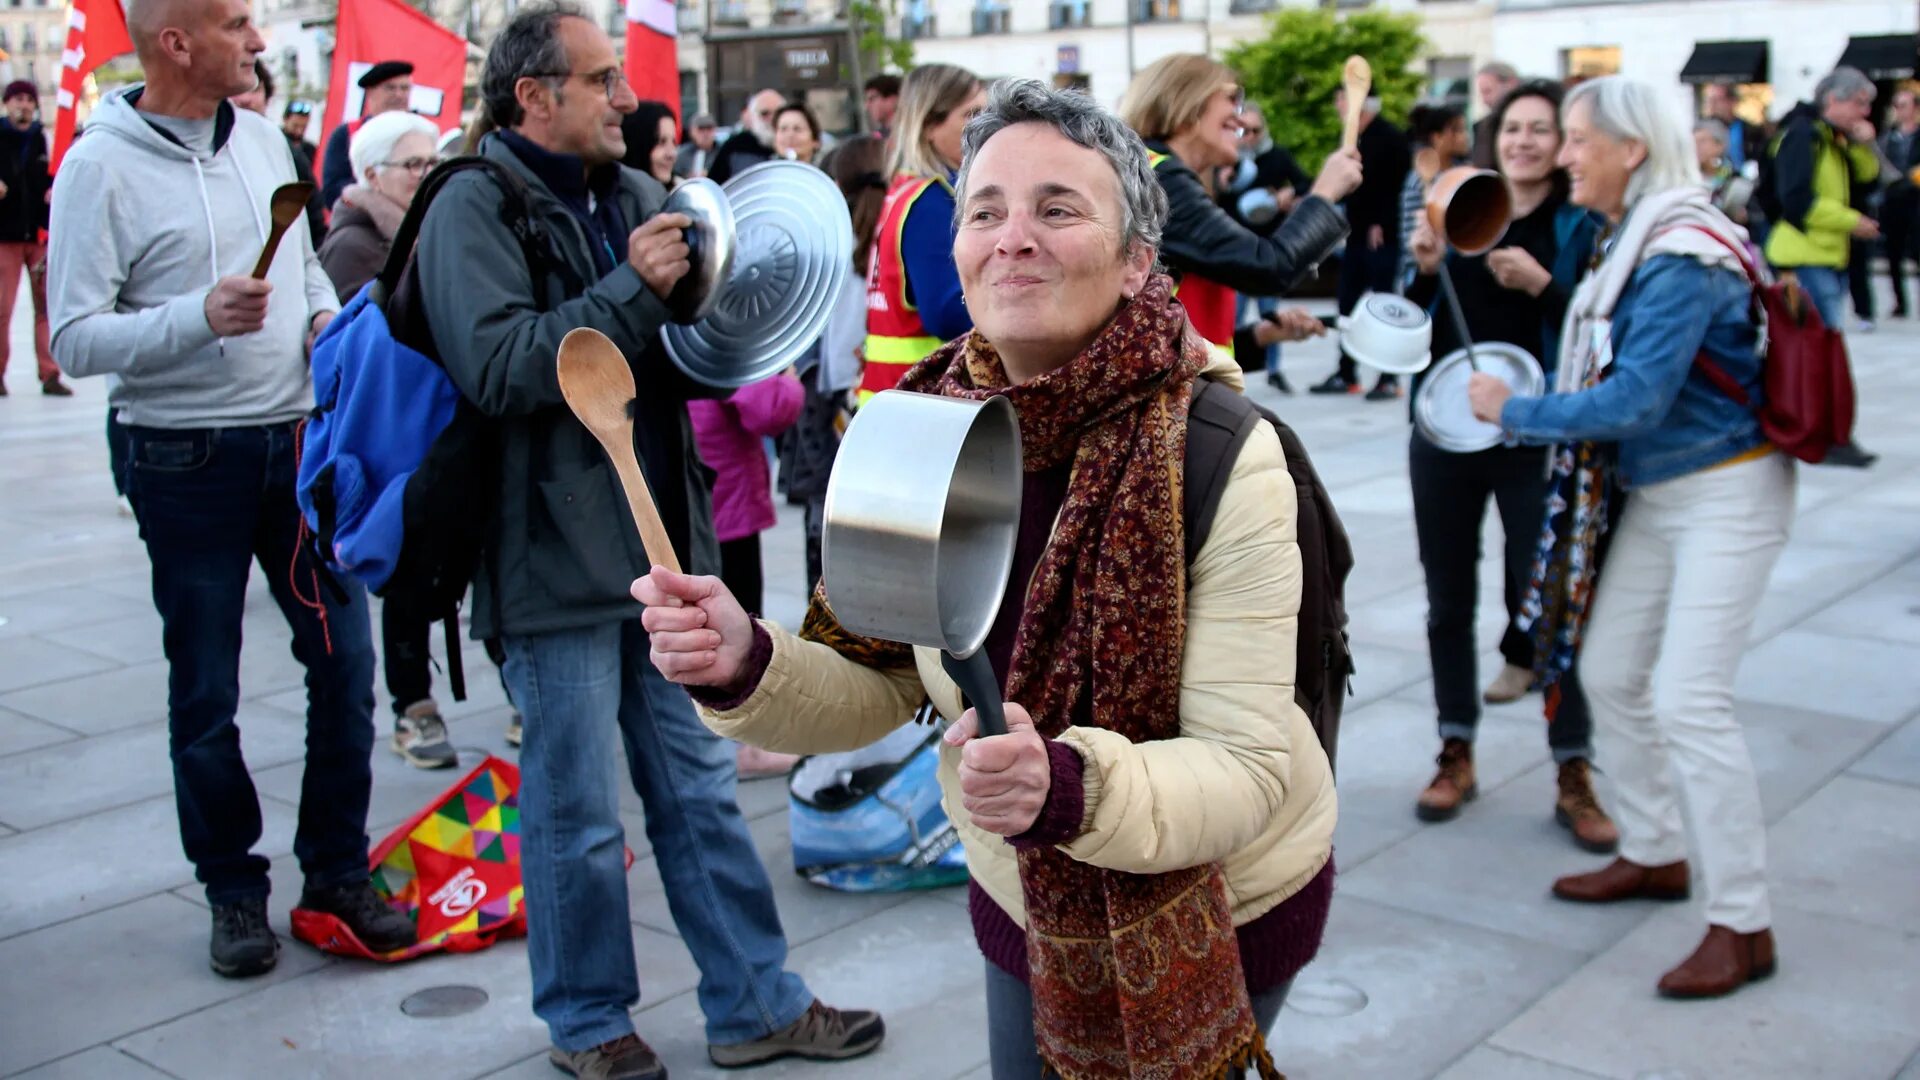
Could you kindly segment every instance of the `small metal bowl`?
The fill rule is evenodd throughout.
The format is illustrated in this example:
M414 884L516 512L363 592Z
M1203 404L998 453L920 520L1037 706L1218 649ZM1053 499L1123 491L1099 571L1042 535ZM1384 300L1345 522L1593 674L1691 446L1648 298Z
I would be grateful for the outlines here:
M690 178L674 190L662 207L661 213L681 213L691 218L694 224L684 232L690 251L688 273L678 281L666 300L672 322L689 326L706 317L720 299L722 287L730 277L735 259L737 230L733 208L719 184L705 178Z

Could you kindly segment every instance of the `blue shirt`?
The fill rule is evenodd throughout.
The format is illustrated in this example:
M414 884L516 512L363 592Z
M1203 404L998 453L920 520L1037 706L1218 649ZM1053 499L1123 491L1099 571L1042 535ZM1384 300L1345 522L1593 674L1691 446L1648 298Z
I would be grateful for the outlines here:
M1627 487L1659 483L1719 464L1765 443L1755 412L1719 391L1694 366L1695 355L1703 350L1745 389L1755 407L1761 402L1761 363L1749 284L1742 273L1679 255L1659 255L1638 266L1615 307L1611 329L1613 361L1604 378L1593 388L1574 393L1509 399L1500 419L1510 441L1539 444L1578 440L1619 443L1620 482Z
M949 176L948 183L930 184L909 209L902 230L902 256L909 294L929 335L946 342L969 332L973 324L964 304L961 287L952 251L955 235L955 200Z

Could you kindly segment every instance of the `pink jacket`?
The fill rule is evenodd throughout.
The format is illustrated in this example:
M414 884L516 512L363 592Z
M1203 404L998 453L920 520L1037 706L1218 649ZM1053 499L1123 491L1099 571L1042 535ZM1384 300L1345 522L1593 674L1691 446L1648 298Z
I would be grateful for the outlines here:
M694 400L688 405L700 457L718 474L714 484L713 503L717 540L726 542L743 538L772 527L776 519L771 494L771 477L762 439L780 434L796 421L805 398L802 384L793 375L783 374L740 389L724 400Z

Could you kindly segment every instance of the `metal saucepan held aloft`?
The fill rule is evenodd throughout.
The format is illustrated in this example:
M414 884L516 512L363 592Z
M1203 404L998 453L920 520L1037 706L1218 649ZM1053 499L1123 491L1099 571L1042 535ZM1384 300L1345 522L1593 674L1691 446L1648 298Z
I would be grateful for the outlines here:
M1416 429L1432 444L1446 451L1468 454L1500 445L1503 435L1500 425L1484 422L1473 415L1468 393L1468 383L1475 371L1501 379L1520 397L1538 396L1546 391L1546 380L1539 361L1524 349L1506 342L1486 342L1458 349L1437 360L1425 376L1415 396L1412 410Z
M839 448L826 493L823 539L823 577L834 614L843 627L864 636L941 649L943 666L978 712L980 735L1005 734L1001 689L982 646L996 618L1010 576L1020 513L1023 467L1016 412L1004 396L977 402L902 391L880 392L857 412Z
M1341 332L1340 347L1352 360L1380 371L1395 374L1413 374L1425 369L1431 359L1431 322L1426 312L1404 298L1390 293L1367 293L1357 302L1351 315L1338 317L1332 324Z
M1429 188L1425 206L1428 222L1438 237L1466 256L1480 255L1492 249L1504 235L1511 221L1512 199L1506 180L1496 171L1459 166L1441 172Z

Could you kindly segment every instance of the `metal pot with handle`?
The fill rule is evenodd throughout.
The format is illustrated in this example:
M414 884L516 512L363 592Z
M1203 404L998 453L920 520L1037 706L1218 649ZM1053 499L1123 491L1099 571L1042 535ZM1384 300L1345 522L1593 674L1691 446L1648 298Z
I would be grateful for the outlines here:
M1023 471L1017 416L1005 396L979 402L901 391L877 394L854 415L837 453L825 498L823 577L836 619L849 630L863 636L941 649L945 669L977 709L982 736L1006 732L1000 687L982 647L995 620L1010 577L1020 512Z

